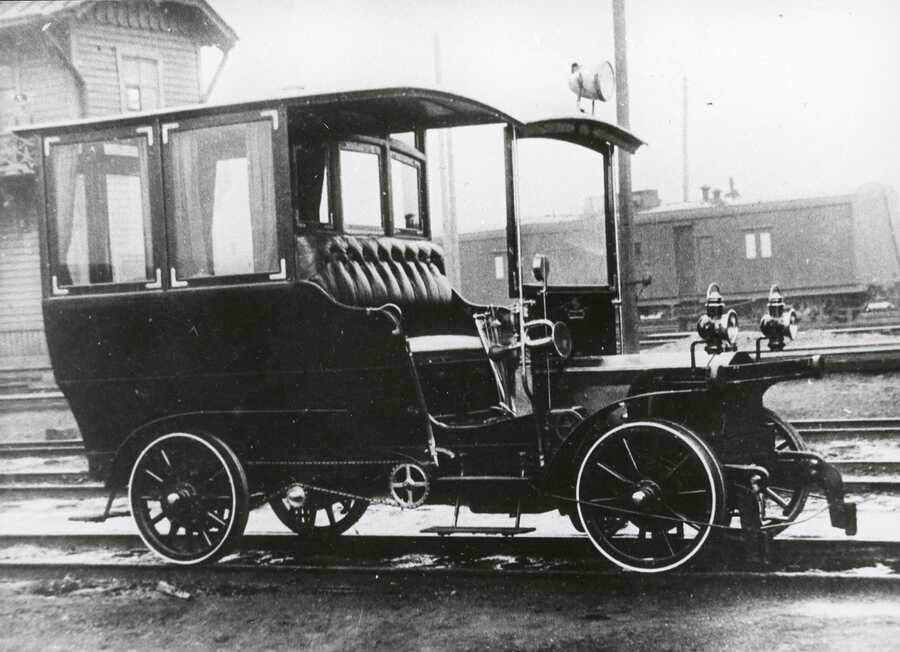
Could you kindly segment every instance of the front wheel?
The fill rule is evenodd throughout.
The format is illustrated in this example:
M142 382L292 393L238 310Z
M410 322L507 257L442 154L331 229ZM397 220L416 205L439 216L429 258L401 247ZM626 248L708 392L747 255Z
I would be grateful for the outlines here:
M721 467L706 444L690 430L677 424L654 420L643 420L624 423L598 435L582 458L576 481L576 494L578 515L592 543L605 558L625 570L648 573L669 571L688 563L702 550L716 527L722 524L726 511L725 486Z
M769 485L765 489L766 511L767 517L763 519L762 523L773 537L778 535L797 519L804 509L809 493L809 486L805 475L800 473L785 473L776 465ZM771 410L765 409L766 425L773 433L776 453L780 451L805 451L809 449L800 434L788 423Z
M245 473L236 455L226 443L214 436L185 433L173 433L156 437L140 452L133 466L129 483L129 502L138 531L145 544L158 555L175 564L194 565L218 559L234 545L244 532L249 512L249 491Z

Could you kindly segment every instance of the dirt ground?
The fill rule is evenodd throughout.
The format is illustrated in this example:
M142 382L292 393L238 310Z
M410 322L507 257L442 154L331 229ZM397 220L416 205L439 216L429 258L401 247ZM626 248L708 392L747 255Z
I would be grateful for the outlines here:
M72 578L36 581L0 580L0 650L137 649L241 649L392 650L668 650L895 650L900 639L900 593L897 581L853 584L844 581L804 577L802 581L754 577L733 578L689 577L643 579L635 577L510 577L287 573L272 577L233 581L221 576L172 586L190 595L186 600L161 592L154 577L134 581Z

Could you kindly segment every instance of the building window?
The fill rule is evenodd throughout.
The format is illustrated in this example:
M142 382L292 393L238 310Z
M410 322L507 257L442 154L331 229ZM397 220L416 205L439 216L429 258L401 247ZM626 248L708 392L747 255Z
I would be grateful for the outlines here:
M747 259L766 258L771 258L772 254L771 233L768 231L760 231L756 232L749 232L745 233L745 255Z
M634 241L633 244L633 249L634 253L633 256L635 261L640 261L642 254L642 243L639 241Z
M132 283L145 281L153 277L154 270L149 189L149 160L147 142L145 138L129 138L110 141L54 145L51 150L50 170L53 216L50 226L54 245L51 255L54 275L60 287L115 283Z
M494 265L495 277L498 281L504 279L505 275L506 262L506 258L503 254L498 254L494 256Z
M161 99L159 75L159 64L157 60L145 57L121 56L120 80L122 88L122 103L124 111L145 111L161 107Z
M171 256L178 279L274 272L279 268L276 226L275 193L271 120L265 120L216 127L176 130L169 134L166 163L168 170L167 179L171 184L169 212L172 220L170 241L174 246Z

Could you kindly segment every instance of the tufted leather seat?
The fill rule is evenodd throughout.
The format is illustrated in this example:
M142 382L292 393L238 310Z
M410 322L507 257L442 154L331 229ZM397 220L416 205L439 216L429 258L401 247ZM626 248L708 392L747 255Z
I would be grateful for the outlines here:
M439 246L429 241L370 236L353 236L322 232L297 236L297 256L298 278L317 284L339 302L358 307L374 307L389 303L396 303L408 318L425 317L430 321L446 319L452 310L453 294L445 272L442 252Z

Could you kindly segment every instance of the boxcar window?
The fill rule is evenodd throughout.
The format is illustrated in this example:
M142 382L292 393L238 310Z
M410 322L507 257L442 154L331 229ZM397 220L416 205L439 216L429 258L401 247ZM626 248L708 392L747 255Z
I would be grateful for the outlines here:
M747 259L753 259L757 258L756 239L754 233L746 233L744 237L745 237L745 255Z
M345 229L382 233L381 180L381 162L380 149L374 146L352 143L342 143L340 149L340 171L342 212Z
M149 174L147 144L145 137L105 141L53 145L50 156L50 191L52 195L53 217L50 224L53 246L50 264L60 286L142 282L153 277L154 269L149 190Z
M401 230L420 232L422 228L420 200L420 180L421 170L419 162L408 157L392 154L391 161L391 187L393 206L393 216L395 228Z
M173 131L169 134L170 142L167 152L167 164L172 185L170 199L172 259L178 279L272 272L278 269L278 259L271 122L267 120L241 124Z

